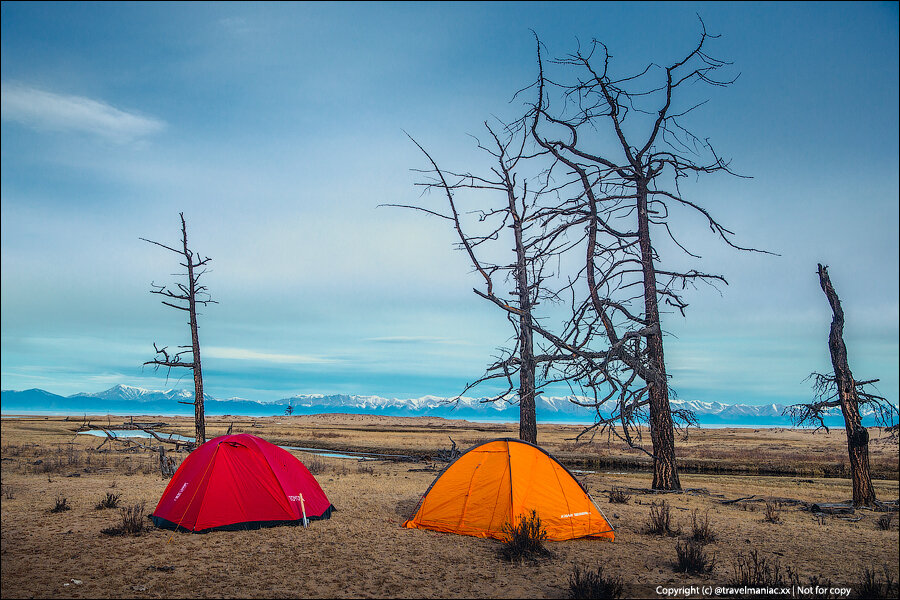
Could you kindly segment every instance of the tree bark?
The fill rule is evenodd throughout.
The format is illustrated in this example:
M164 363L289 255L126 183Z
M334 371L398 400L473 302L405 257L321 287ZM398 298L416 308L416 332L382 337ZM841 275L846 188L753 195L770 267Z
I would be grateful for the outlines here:
M192 253L188 248L185 222L182 214L183 238L183 246L188 271L189 291L188 297L189 311L189 323L191 331L193 362L193 371L195 390L195 442L198 447L206 441L204 399L203 385L197 315L196 302L196 279L194 273L194 265L191 257Z
M205 411L202 373L199 340L197 328L196 310L192 307L191 314L191 321L192 341L195 365L193 370L195 390L195 439L198 446L206 442L205 425Z
M527 259L523 236L523 227L521 217L517 210L512 189L508 187L509 210L513 220L512 226L514 231L517 258L516 269L516 283L519 305L519 332L520 364L519 371L520 439L537 445L536 404L535 400L536 386L536 364L534 354L532 318L532 309L527 269Z
M829 337L829 348L842 412L844 417L851 471L854 506L874 506L876 498L870 475L868 448L868 433L866 428L862 426L856 383L849 367L846 348L843 338L844 315L839 298L830 280L826 267L818 264L818 273L821 287L832 307L833 317Z
M649 395L650 428L653 451L653 489L666 490L681 490L676 461L673 423L669 400L658 301L654 254L650 239L647 182L640 180L637 184L638 232L642 266L645 309L645 317L648 325L656 331L647 336L647 348L650 367L657 373L653 381L648 381Z

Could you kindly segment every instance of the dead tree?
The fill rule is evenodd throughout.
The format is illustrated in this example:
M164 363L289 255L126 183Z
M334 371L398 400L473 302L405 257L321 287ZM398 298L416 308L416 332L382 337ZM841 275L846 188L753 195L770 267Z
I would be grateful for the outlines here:
M695 97L698 85L727 86L735 80L717 78L715 72L729 64L709 56L704 48L710 38L704 26L698 43L686 56L663 67L651 64L637 75L614 76L608 47L598 41L550 64L561 72L562 81L551 78L537 42L538 78L533 88L537 97L531 108L530 127L533 140L557 162L547 170L561 201L543 211L552 235L567 235L583 249L584 267L571 279L572 318L563 337L580 361L565 363L565 379L575 380L590 400L573 399L596 410L595 428L613 430L634 447L640 447L654 459L653 489L680 490L674 439L675 419L691 424L694 416L687 412L673 414L669 400L670 390L664 355L661 307L671 307L683 314L687 304L682 291L699 283L728 284L723 276L664 265L658 240L694 259L698 259L674 233L670 213L681 211L697 215L722 242L735 249L748 250L733 243L733 235L704 208L686 196L679 185L684 178L720 172L734 174L708 141L691 133L683 124L685 116L705 102ZM649 421L652 452L641 447L639 423Z
M844 418L851 472L854 506L875 506L876 497L870 474L868 447L869 437L867 429L862 424L860 406L872 407L878 425L891 426L898 411L881 396L867 391L868 387L880 380L856 381L850 369L846 346L843 339L844 315L840 300L830 280L826 266L818 264L818 272L820 285L830 305L833 315L828 342L833 369L831 374L812 373L816 400L810 403L793 405L786 410L795 425L815 424L817 428L829 429L823 420L830 409L840 406Z
M170 479L174 474L176 470L175 460L171 457L166 455L164 446L160 445L158 448L159 454L159 467L161 476L166 479Z
M529 179L518 172L522 164L535 156L527 154L528 132L523 119L513 123L494 127L484 122L490 141L485 145L478 143L479 149L489 155L491 166L488 174L478 175L468 172L452 172L441 169L429 153L416 140L412 140L428 159L432 168L424 171L428 181L416 183L427 191L439 191L446 199L447 212L406 205L388 205L419 210L446 220L452 225L459 239L458 247L466 252L472 266L482 280L482 287L473 289L474 293L499 308L515 330L515 342L512 348L501 349L501 354L482 376L467 385L457 398L482 383L493 380L506 381L506 390L484 402L509 400L516 391L520 410L520 439L537 444L536 397L540 392L536 374L537 368L535 334L543 331L534 314L535 305L550 297L544 284L549 263L559 250L542 233L538 218L541 197L546 190L539 187L529 188ZM460 194L476 198L474 211L464 211L461 206ZM511 246L512 252L509 262L491 262L490 254L503 256ZM488 249L495 241L500 249Z
M156 370L164 366L167 371L167 380L172 368L186 368L192 370L194 379L194 402L180 402L194 405L195 413L195 442L197 446L206 442L203 384L198 326L198 307L216 303L209 295L207 286L199 284L200 279L206 272L211 258L202 256L189 249L184 215L180 212L182 238L181 248L177 249L146 238L139 239L164 248L180 256L180 265L185 268L186 283L176 283L174 287L151 283L151 293L163 296L162 304L177 310L187 312L191 338L191 345L178 346L176 351L170 352L166 346L161 348L154 342L156 357L143 365L153 365ZM184 360L189 354L190 360Z

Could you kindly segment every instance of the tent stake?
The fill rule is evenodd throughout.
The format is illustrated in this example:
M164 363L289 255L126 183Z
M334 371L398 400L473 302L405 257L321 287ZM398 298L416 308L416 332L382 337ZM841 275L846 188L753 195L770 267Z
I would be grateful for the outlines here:
M302 494L300 494L301 507L303 516L303 523L304 527L308 527L308 520L306 515L304 498Z

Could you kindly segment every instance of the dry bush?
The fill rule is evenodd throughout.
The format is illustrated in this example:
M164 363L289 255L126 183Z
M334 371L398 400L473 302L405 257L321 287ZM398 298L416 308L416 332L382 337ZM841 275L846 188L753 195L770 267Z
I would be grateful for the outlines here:
M707 555L701 542L689 540L683 543L679 542L676 545L677 560L675 570L680 573L699 574L708 573L712 571L715 565L715 557Z
M620 598L623 592L623 584L620 576L604 576L602 566L598 566L596 571L583 570L576 564L569 578L569 585L568 598L575 599L613 599Z
M6 457L19 456L23 455L27 446L20 444L7 444L2 447L2 455Z
M54 513L58 513L70 510L71 506L67 502L67 498L62 496L58 496L56 500L55 506L48 511Z
M500 550L500 554L503 559L510 561L516 561L551 556L550 551L545 548L544 543L547 537L546 531L543 527L539 515L533 510L527 515L521 515L515 524L509 523L504 524L502 531L504 538Z
M360 474L371 475L375 475L375 471L372 465L367 462L359 462L357 465L357 473Z
M14 499L14 495L12 486L3 484L1 490L2 488L2 494L5 499Z
M881 515L876 522L877 528L880 530L887 531L891 529L893 518L893 513L886 513Z
M307 468L311 474L315 475L319 475L325 473L328 468L328 465L324 459L317 455L314 455L310 460L304 463Z
M32 471L39 474L50 474L69 473L82 467L84 462L84 453L80 450L76 449L73 444L58 444L55 449L46 449L39 446L35 446L32 453L32 458L42 457L31 463Z
M782 569L779 559L770 562L767 558L760 556L758 550L751 550L748 555L739 554L732 566L733 578L729 585L736 587L784 587L787 582L787 573Z
M776 502L765 501L765 510L764 521L770 523L775 524L779 523L781 519L780 514L780 504Z
M616 504L624 504L628 502L631 496L624 490L620 488L614 488L610 490L609 489L608 494L609 502Z
M681 530L675 526L671 518L670 507L667 502L664 500L658 503L652 502L650 512L649 519L646 525L646 532L655 535L662 535L674 537L680 535Z
M715 541L716 536L710 525L708 510L704 515L702 521L699 517L699 509L693 509L691 516L691 534L689 537L690 540L701 544L706 544Z
M107 492L105 497L97 503L96 508L98 510L109 508L118 508L119 501L121 497L121 494L114 494L110 492Z
M790 567L782 568L778 557L772 562L759 555L758 551L752 550L747 557L739 553L737 560L733 565L734 578L729 584L735 587L744 586L762 588L791 588L795 590L791 597L798 598L811 598L822 599L839 598L830 579L823 578L817 575L802 579L796 571ZM755 598L770 599L782 599L786 597L775 592L771 594L765 593L754 595Z
M897 598L900 591L898 588L898 582L893 579L886 565L883 568L884 579L873 569L865 568L862 579L856 590L860 598L880 599L885 598Z
M120 522L115 526L101 530L101 533L112 536L129 535L141 535L146 528L144 520L145 503L142 503L120 508Z

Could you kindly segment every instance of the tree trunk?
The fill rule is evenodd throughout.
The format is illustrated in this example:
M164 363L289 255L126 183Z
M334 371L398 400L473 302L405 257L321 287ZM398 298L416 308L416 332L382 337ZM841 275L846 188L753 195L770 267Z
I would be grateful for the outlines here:
M191 331L193 360L193 370L195 390L195 442L198 447L206 441L205 429L204 398L201 362L196 306L196 282L191 254L187 246L187 239L186 230L184 230L183 238L184 244L184 250L188 272L189 289L188 300L189 323ZM184 221L182 216L182 222L184 228Z
M655 381L648 381L649 393L650 430L653 449L653 462L654 468L652 488L662 490L681 490L676 461L674 438L674 429L669 400L657 293L656 276L652 246L650 241L647 184L640 180L637 185L638 231L642 265L645 307L645 317L649 326L655 327L655 332L647 336L647 348L650 368L656 373Z
M192 330L194 361L194 369L193 367L195 390L195 433L196 443L198 446L206 442L205 425L204 397L199 342L197 331L196 318L192 311Z
M535 400L536 388L536 364L534 356L532 319L532 309L527 268L527 259L523 236L523 226L520 213L518 213L512 188L510 183L508 189L509 210L513 220L512 227L514 231L517 258L516 269L516 287L520 312L519 319L519 344L520 360L519 373L520 439L537 445L536 404Z
M536 391L535 362L533 352L531 322L531 313L520 316L520 342L522 349L519 378L520 378L519 398L520 408L520 439L537 445L536 405L535 396Z
M870 475L868 449L868 431L862 426L859 408L859 402L855 381L849 367L846 348L843 338L844 315L839 298L831 283L826 267L818 264L818 273L821 286L831 306L833 315L829 338L829 346L838 394L845 423L851 470L854 506L874 506L876 498Z

